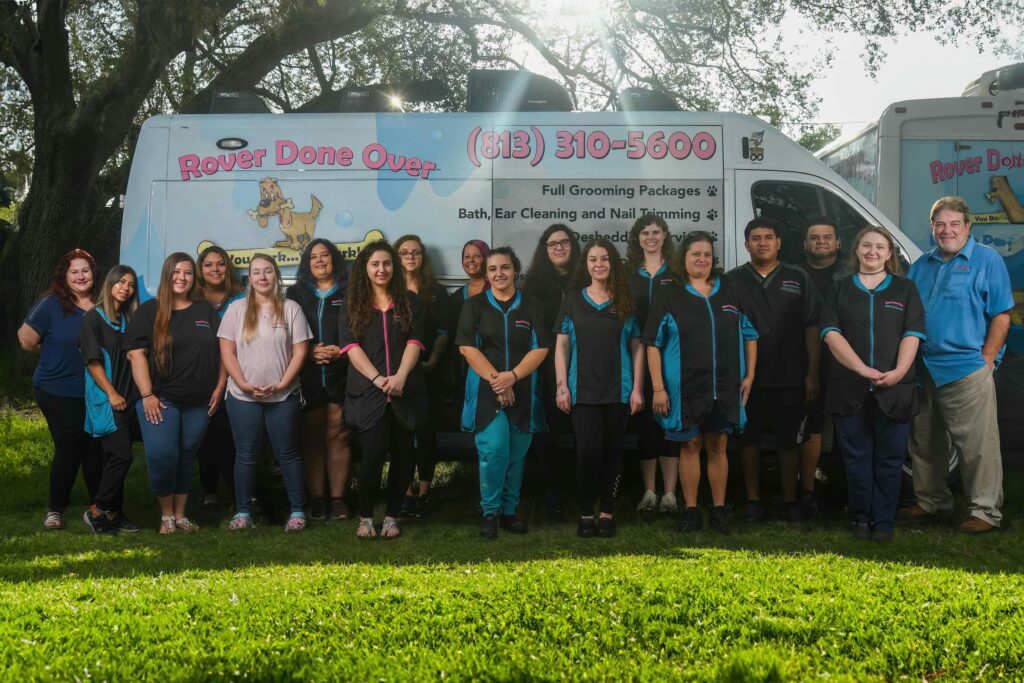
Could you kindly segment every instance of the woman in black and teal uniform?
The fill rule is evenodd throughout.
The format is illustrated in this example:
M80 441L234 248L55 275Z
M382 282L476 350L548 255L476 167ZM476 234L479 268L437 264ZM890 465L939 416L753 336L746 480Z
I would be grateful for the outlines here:
M479 294L489 287L485 271L485 260L490 251L490 247L485 241L473 239L466 242L462 250L462 267L469 280L450 295L448 305L448 321L450 352L446 366L450 377L452 402L455 409L454 422L446 415L445 426L449 428L460 429L461 412L465 390L465 381L468 367L455 342L456 333L463 306L470 298Z
M361 449L361 462L358 474L360 521L356 532L359 538L371 538L377 535L373 518L385 462L390 454L385 517L379 534L386 539L396 538L401 534L397 519L414 466L413 451L415 431L423 426L427 410L426 388L419 360L424 344L424 315L418 297L407 290L403 273L394 250L388 242L381 240L367 245L353 263L347 300L338 319L340 354L347 355L349 362L343 417L356 431Z
M675 282L675 246L668 226L664 219L654 214L646 214L637 219L630 231L627 241L626 261L628 270L628 282L633 301L634 311L641 330L646 324L649 308L658 287ZM664 439L664 431L655 419L651 409L653 398L649 379L644 385L644 407L631 421L631 427L638 437L638 455L644 492L637 506L639 512L652 512L657 509L667 513L677 512L678 508L675 493L678 471L678 460L674 445ZM659 463L665 492L659 501L656 491L656 476Z
M526 456L534 434L545 431L546 425L540 390L540 379L535 373L547 354L549 341L540 304L528 295L515 289L515 280L520 268L520 262L510 247L498 247L487 256L486 269L490 289L466 301L460 318L456 341L469 366L462 419L462 430L474 432L480 465L481 507L484 516L480 534L485 538L495 538L499 524L510 533L527 533L527 524L516 516Z
M554 331L557 335L555 352L556 400L558 408L570 415L574 430L577 454L576 476L581 517L577 532L580 537L610 537L615 535L614 511L622 468L622 450L627 418L643 407L643 349L627 281L626 269L612 243L602 238L588 243L583 252L572 286L565 295ZM600 518L595 525L594 506L600 501Z
M433 506L429 494L437 461L437 434L441 413L444 381L443 372L443 359L448 343L448 308L449 296L444 286L435 279L423 242L417 235L404 235L396 241L394 247L405 274L405 282L409 290L417 295L423 305L425 318L425 349L420 362L427 384L429 408L423 428L416 433L415 459L418 480L418 495L414 496L412 484L408 488L401 512L402 516L419 517L429 513Z
M850 262L855 274L832 283L820 321L821 335L838 363L831 364L825 411L835 416L848 482L848 507L855 537L883 542L891 540L899 501L902 471L911 418L917 413L914 360L920 343L925 337L924 309L914 282L898 275L894 240L887 230L878 226L862 229L853 242L854 255Z
M552 224L541 234L526 275L523 291L539 302L544 318L544 329L550 330L558 315L563 297L580 258L580 242L565 224ZM567 416L556 407L554 359L553 354L549 354L540 371L543 393L543 406L549 430L537 436L533 441L533 449L542 468L546 489L546 514L550 520L559 520L563 517L566 488L572 476L569 462L559 450L557 442L559 435L571 433L572 428Z
M136 272L128 266L118 265L109 271L103 283L98 304L84 316L78 344L86 367L85 382L85 431L101 444L104 458L102 473L94 502L82 517L94 533L136 532L140 528L123 514L124 482L132 462L133 422L136 433L139 429L129 403L137 398L130 364L121 346L128 319L138 305Z
M348 362L340 353L338 320L345 303L348 278L342 255L335 245L326 239L318 238L308 243L301 256L295 283L288 288L285 297L298 303L314 336L310 350L300 374L300 383L303 406L300 442L306 485L310 494L309 517L314 520L329 519L341 520L349 518L349 510L344 497L348 483L352 453L350 432L344 421L342 411Z
M689 233L682 245L682 284L662 287L652 304L644 334L653 389L653 410L664 429L666 440L679 443L680 482L686 507L680 527L683 532L695 531L704 525L697 505L697 493L701 475L700 454L702 447L707 451L708 478L712 494L711 525L720 532L728 533L725 503L728 468L726 449L728 434L743 428L745 421L744 407L755 373L757 332L747 315L750 306L744 305L743 296L714 266L714 238L706 232Z

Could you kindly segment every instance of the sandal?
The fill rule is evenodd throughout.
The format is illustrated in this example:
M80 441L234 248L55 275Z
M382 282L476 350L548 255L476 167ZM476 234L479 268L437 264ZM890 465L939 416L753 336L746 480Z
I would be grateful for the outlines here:
M372 518L361 518L356 533L357 537L363 539L371 539L376 537L377 535Z
M176 524L176 519L174 515L168 516L161 516L161 523L157 533L164 534L170 534L175 533L177 529Z
M174 523L177 529L186 533L195 533L199 531L199 526L186 517L175 518Z
M381 528L381 535L384 539L389 540L397 539L401 534L401 530L398 522L395 518L386 517Z
M61 530L65 528L65 526L62 513L54 511L48 511L44 519L44 529L49 530Z
M288 520L284 526L284 530L286 533L293 532L300 532L304 530L306 525L306 520L304 516L300 516L292 515Z
M229 531L235 531L250 530L256 528L249 514L236 514L230 521L228 527Z

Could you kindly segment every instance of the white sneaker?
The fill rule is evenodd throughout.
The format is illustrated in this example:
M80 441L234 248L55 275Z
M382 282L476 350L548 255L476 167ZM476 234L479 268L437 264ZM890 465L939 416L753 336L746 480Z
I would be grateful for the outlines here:
M658 501L657 494L651 490L646 490L636 508L637 511L645 512L651 512L655 511Z
M659 507L659 511L663 513L674 513L678 512L678 506L674 492L666 492L661 499Z

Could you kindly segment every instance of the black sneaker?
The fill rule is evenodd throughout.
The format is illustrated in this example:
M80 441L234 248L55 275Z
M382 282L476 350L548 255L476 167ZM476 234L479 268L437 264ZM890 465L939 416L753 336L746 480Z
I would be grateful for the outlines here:
M419 517L418 506L418 498L411 496L404 496L403 503L399 514L399 518L414 518Z
M102 513L95 514L94 516L90 510L86 510L83 515L84 521L94 534L116 534L117 532L106 515Z
M528 531L528 527L527 522L519 518L515 514L511 515L502 515L499 519L501 529L513 534L526 534Z
M783 517L787 522L800 522L804 519L800 503L795 502L787 502L784 504Z
M498 524L496 515L490 514L484 516L480 530L480 536L485 539L492 540L497 538Z
M868 540L871 538L872 534L870 526L867 522L854 522L852 526L852 533L855 538L861 540Z
M744 513L744 520L749 523L753 523L761 521L764 519L764 511L760 501L756 500L750 500L746 505Z
M131 533L137 533L140 529L139 525L129 519L123 512L119 511L118 512L112 513L111 524L118 532Z
M327 516L328 511L326 499L322 497L315 497L310 500L309 509L309 518L313 520L324 520Z
M597 523L597 536L603 538L610 538L615 536L616 532L616 524L613 518L605 517L601 517Z
M888 543L892 541L894 537L894 533L892 529L888 530L873 529L870 534L870 541L878 543Z
M700 530L703 526L703 520L698 508L694 507L690 507L685 510L678 528L679 532L690 533Z
M718 506L712 508L710 513L709 520L711 528L724 535L730 534L728 519L728 514L724 506Z
M597 532L594 518L590 517L588 518L581 518L577 530L577 535L582 538L591 538L595 536Z
M799 504L802 515L805 520L813 518L819 511L819 499L816 492L812 491L804 491L800 497Z

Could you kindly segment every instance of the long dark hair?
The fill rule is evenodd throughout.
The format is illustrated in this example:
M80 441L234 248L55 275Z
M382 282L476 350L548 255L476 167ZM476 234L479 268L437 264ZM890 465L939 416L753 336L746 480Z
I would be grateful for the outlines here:
M161 376L167 376L171 367L171 359L172 335L170 331L170 323L174 308L173 303L174 294L172 280L175 267L180 263L185 262L191 264L193 271L193 284L187 295L190 299L195 288L195 281L196 263L189 254L182 252L176 252L171 254L166 258L162 267L156 300L157 304L157 310L152 337L152 351L155 365L158 372Z
M587 268L587 259L591 250L598 247L605 249L609 257L610 269L608 283L609 293L614 304L615 309L620 320L626 320L634 314L633 302L628 283L627 272L620 255L615 246L603 237L587 243L583 251L572 281L572 287L588 287L592 280Z
M221 247L213 245L202 250L196 263L195 279L196 283L193 292L195 298L205 300L205 294L208 287L202 272L202 264L208 255L212 253L218 254L224 261L226 269L224 283L224 302L242 291L242 283L236 274L229 254Z
M570 228L563 224L552 224L541 234L536 247L526 277L525 290L536 293L548 293L559 288L559 275L547 254L547 242L554 233L561 231L568 235L570 242L570 254L567 266L570 275L574 272L579 262L581 250L578 239Z
M93 303L97 302L101 289L101 284L97 264L94 258L85 250L76 248L69 251L61 256L56 264L50 285L44 294L51 294L57 298L60 303L63 315L67 316L72 312L77 301L76 297L67 285L67 274L72 261L76 259L82 259L87 261L93 274L93 285L88 297Z
M639 243L639 235L643 229L652 224L656 225L664 232L665 236L661 251L661 255L669 270L673 273L676 263L675 244L666 221L660 216L648 213L643 215L634 222L627 239L626 262L631 270L636 270L645 264L645 254Z
M712 283L723 274L723 269L715 265L715 247L716 237L705 231L694 231L687 234L681 245L679 260L679 273L684 285L689 278L685 266L685 262L686 254L692 245L699 242L707 242L711 245L712 255L712 267L706 281Z
M113 267L108 272L103 282L98 305L109 320L113 321L119 314L127 321L138 306L138 278L136 272L129 266L121 264ZM112 287L127 275L131 275L134 282L135 287L129 300L124 303L118 312L112 293Z
M372 317L374 300L372 285L366 271L368 262L373 254L382 251L388 253L392 261L392 277L387 287L388 295L398 313L399 325L404 332L408 332L412 327L412 314L410 300L407 291L403 269L398 262L397 255L391 244L384 239L368 243L354 261L348 285L347 306L349 329L356 338L361 338Z
M408 234L400 237L393 243L396 254L405 242L414 241L419 244L421 251L421 266L417 273L413 275L406 273L407 278L414 276L418 290L418 296L428 305L433 304L433 290L436 280L431 267L429 258L422 240L417 234ZM404 266L399 262L399 265L405 273ZM406 284L408 285L408 278Z
M310 265L312 248L318 245L323 245L329 253L332 263L332 275L340 290L344 291L348 284L348 274L343 257L336 245L324 238L317 238L307 243L301 254L296 276L297 283L312 290L316 290L316 283L311 271Z

